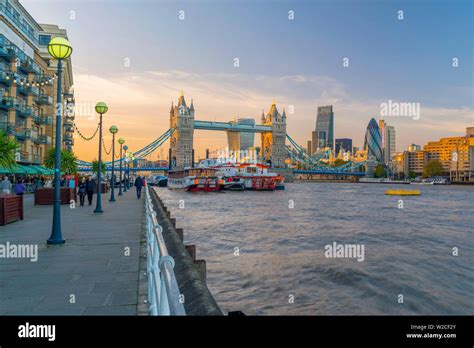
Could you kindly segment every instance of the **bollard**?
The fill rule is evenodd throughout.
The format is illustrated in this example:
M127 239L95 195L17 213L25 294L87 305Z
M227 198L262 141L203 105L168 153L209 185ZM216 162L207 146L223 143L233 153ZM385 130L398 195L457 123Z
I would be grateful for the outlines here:
M195 261L196 259L196 246L194 245L185 245L185 247L189 254L192 260Z
M176 231L179 236L182 242L184 239L184 232L183 228L176 228Z

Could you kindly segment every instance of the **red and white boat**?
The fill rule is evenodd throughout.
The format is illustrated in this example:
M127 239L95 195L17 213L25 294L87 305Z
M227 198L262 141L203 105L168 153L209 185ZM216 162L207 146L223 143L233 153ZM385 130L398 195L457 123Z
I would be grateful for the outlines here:
M283 178L276 173L272 173L268 172L269 166L261 164L239 164L238 167L240 177L243 179L244 183L246 189L251 190L271 190L269 191L276 190L277 184L283 184Z
M262 164L238 163L221 163L215 159L207 159L200 162L199 168L215 170L215 175L219 180L219 185L221 190L265 190L270 191L278 189L284 189L284 181L282 176L276 173L272 173L268 171L270 167Z
M201 191L207 192L218 191L220 187L219 179L216 174L216 170L212 168L188 168L186 169L169 171L167 188L173 190Z

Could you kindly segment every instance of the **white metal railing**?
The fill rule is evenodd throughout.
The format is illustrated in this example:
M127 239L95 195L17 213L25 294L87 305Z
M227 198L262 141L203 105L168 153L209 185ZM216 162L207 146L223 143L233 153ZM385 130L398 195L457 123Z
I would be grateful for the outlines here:
M151 315L186 315L183 304L180 300L180 294L174 271L175 261L168 253L162 234L162 228L158 223L149 190L149 186L145 185L145 207L147 235L146 241L147 257L148 298L149 309Z

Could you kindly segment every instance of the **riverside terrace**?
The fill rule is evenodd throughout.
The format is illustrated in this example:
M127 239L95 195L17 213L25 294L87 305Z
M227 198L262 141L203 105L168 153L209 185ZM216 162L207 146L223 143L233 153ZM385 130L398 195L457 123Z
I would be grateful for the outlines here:
M134 190L130 190L113 203L104 199L104 214L94 214L92 206L70 208L67 204L62 207L62 228L66 243L59 246L48 246L45 241L51 230L52 206L33 206L33 196L25 195L25 216L24 220L0 227L0 315L215 315L219 316L223 314L206 285L206 260L196 260L196 245L183 245L183 229L176 228L176 219L172 219L168 210L154 190L146 187L141 200L136 200ZM24 257L19 259L15 253L20 251Z
M17 244L37 245L38 259L35 263L29 258L0 258L0 315L128 315L147 314L147 310L143 303L146 295L139 296L139 287L146 289L146 278L140 270L140 262L143 208L143 201L137 199L131 190L114 203L103 200L104 214L93 214L94 205L82 207L77 204L73 210L67 205L62 205L62 231L67 244L60 246L47 246L46 241L51 232L52 206L33 206L33 195L25 195L24 207L25 215L23 220L0 227L0 245Z

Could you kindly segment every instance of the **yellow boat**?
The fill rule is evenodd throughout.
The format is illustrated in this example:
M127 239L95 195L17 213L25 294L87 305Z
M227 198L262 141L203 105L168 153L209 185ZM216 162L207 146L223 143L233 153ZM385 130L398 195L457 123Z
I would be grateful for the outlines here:
M421 192L418 190L410 190L396 189L398 190L388 189L390 190L386 190L385 193L387 195L392 195L411 196L417 196L421 195Z

